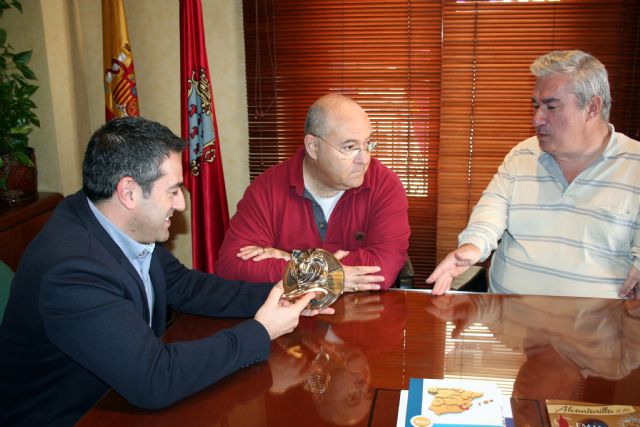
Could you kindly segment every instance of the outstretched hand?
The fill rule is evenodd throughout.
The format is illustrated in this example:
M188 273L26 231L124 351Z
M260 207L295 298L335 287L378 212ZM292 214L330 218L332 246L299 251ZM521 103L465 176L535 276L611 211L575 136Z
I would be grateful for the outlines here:
M640 299L640 272L636 268L632 266L629 271L628 275L619 291L619 295L621 298L634 299Z
M479 261L481 253L479 248L472 244L464 244L455 250L449 253L440 263L432 273L426 280L426 284L434 284L432 292L435 295L440 295L450 290L453 279L463 273L471 266Z

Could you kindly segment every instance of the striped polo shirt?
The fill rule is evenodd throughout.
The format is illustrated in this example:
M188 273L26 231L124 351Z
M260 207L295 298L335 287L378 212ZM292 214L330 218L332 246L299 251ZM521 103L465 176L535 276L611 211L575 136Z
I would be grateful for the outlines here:
M490 292L502 293L587 296L615 298L632 265L640 270L640 228L639 224L640 200L640 143L618 132L611 127L611 137L602 155L568 184L554 158L540 149L537 137L532 137L516 145L506 157L473 211L467 227L459 236L459 244L472 243L481 249L483 261L497 247L492 259L489 281Z

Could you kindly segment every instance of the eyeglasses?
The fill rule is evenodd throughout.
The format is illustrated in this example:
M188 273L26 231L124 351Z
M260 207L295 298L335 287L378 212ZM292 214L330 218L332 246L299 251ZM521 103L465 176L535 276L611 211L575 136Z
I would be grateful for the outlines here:
M373 141L370 141L361 145L353 143L353 145L347 148L339 148L335 146L326 140L321 137L314 135L314 137L326 143L349 159L354 159L362 151L363 147L365 151L369 154L375 149L378 143Z

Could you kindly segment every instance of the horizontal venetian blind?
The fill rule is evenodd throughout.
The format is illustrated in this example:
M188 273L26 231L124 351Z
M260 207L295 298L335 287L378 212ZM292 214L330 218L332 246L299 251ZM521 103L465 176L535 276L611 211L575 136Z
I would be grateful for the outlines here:
M614 101L611 120L619 130L638 140L640 123L639 93L638 4L633 0L492 1L397 1L243 0L250 138L250 169L252 178L272 165L291 156L302 143L305 111L318 96L335 91L355 98L369 113L380 144L376 156L398 173L408 193L412 233L410 255L416 267L420 284L439 258L455 247L458 233L465 227L470 211L511 146L532 134L530 98L534 80L527 67L537 56L555 49L583 49L602 59L609 71ZM436 258L436 225L438 249Z
M553 50L579 49L591 53L604 63L609 73L613 100L611 120L618 130L637 138L638 130L638 84L637 80L638 6L635 1L623 0L600 1L584 0L548 1L443 1L442 104L439 169L438 259L456 247L458 233L465 228L470 212L506 154L518 142L534 134L531 122L531 96L535 80L529 71L529 65L536 57Z
M437 196L437 155L439 148L440 95L441 1L380 0L376 1L354 0L335 1L295 0L243 0L250 138L250 171L252 179L267 168L289 157L303 144L305 112L314 100L328 92L341 93L354 99L369 113L378 147L374 155L399 176L407 192L411 227L410 256L420 281L424 280L435 264Z

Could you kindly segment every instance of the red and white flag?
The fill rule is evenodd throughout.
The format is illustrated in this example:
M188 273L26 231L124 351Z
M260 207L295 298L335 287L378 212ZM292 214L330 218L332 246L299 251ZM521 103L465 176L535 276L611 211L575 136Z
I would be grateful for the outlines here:
M211 80L209 70L205 44L201 4L201 0L180 0L181 74L181 97L182 137L190 144L183 157L185 186L191 194L191 208L193 268L211 273L229 223L226 194Z

